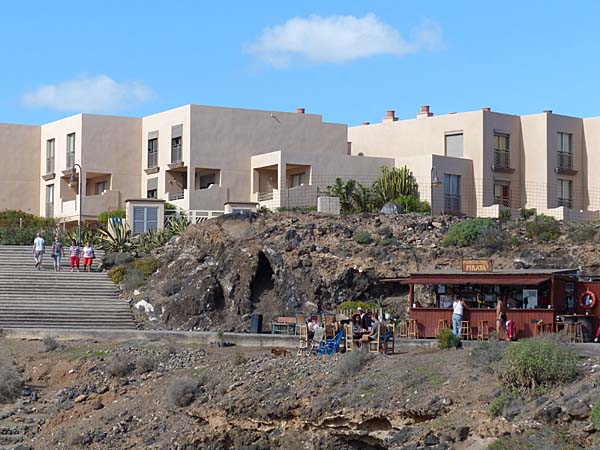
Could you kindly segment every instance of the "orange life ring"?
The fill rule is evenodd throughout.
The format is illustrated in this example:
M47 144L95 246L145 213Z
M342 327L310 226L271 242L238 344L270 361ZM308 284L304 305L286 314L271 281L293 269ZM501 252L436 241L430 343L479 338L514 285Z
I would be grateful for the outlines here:
M579 299L579 303L582 308L587 309L592 309L595 307L597 300L596 294L592 291L588 289L586 291L582 293Z

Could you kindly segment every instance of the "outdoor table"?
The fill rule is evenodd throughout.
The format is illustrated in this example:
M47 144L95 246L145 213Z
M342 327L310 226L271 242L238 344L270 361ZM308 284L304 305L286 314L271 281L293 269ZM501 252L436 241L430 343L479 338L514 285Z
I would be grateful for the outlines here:
M272 322L272 334L277 334L292 335L296 334L296 325L295 323L283 322Z

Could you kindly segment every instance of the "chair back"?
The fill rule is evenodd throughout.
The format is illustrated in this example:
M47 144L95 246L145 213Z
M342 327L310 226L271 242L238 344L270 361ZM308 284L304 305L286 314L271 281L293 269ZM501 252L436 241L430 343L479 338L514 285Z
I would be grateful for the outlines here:
M353 349L353 337L352 324L345 324L344 327L345 341L345 345L346 351L352 351Z
M296 317L296 321L298 324L302 324L306 322L305 315L303 314L298 314L294 317Z
M325 314L324 317L324 323L327 325L332 325L335 321L335 314Z
M299 331L300 339L301 340L309 341L308 340L308 326L304 324L305 325L300 325Z
M335 326L332 324L329 324L325 325L325 337L328 339L333 339L335 336Z

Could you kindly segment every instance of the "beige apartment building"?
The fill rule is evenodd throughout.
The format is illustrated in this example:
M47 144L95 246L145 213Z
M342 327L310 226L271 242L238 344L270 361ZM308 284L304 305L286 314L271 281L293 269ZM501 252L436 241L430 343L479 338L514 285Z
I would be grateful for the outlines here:
M0 150L6 162L0 169L0 209L18 209L67 222L77 221L81 209L83 219L93 219L102 211L124 207L126 199L162 199L203 216L222 213L225 204L253 203L270 208L312 206L336 177L358 180L367 185L379 176L381 166L409 166L417 180L421 198L431 202L435 213L458 213L474 216L498 217L502 210L528 208L562 219L588 219L600 217L600 184L593 169L600 166L600 118L574 118L547 112L523 116L498 113L486 108L476 111L435 115L424 105L414 119L400 120L389 110L380 123L355 126L323 122L321 115L308 114L300 107L293 113L193 105L188 105L141 118L80 114L40 126L0 124ZM76 179L81 178L82 197L69 182L74 168Z
M223 213L225 203L253 203L271 208L315 205L318 191L327 189L327 182L340 174L348 178L363 174L376 177L382 165L393 166L395 161L391 158L351 156L347 141L347 125L323 122L321 115L306 114L302 107L292 113L189 105L141 118L80 114L40 126L0 125L0 152L14 157L2 170L2 193L0 209L23 209L34 214L57 218L65 222L77 221L80 211L84 220L93 220L100 212L123 207L127 199L163 199L185 210L198 211L200 216ZM69 182L73 176L81 181L81 198L78 186Z
M584 119L559 115L549 111L531 115L521 116L494 112L489 108L469 112L434 115L428 106L422 106L415 119L397 120L394 111L387 111L381 123L350 127L348 135L353 155L378 156L393 158L397 167L406 165L412 170L420 185L420 194L422 198L432 202L434 213L448 212L479 216L498 217L502 209L536 208L537 212L551 215L559 219L588 219L600 217L600 184L593 170L600 161L600 118Z

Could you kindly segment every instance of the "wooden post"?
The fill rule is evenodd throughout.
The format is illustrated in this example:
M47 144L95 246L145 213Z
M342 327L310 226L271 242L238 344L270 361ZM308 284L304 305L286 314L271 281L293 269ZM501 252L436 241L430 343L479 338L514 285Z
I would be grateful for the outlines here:
M414 284L410 284L409 287L409 300L410 304L409 305L409 309L413 307L414 301Z

